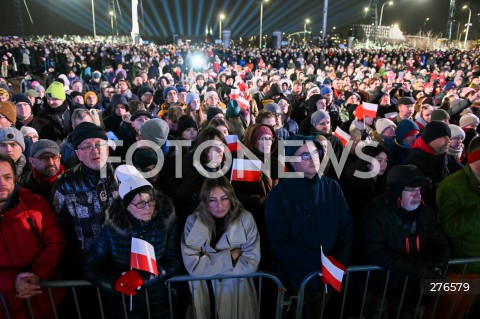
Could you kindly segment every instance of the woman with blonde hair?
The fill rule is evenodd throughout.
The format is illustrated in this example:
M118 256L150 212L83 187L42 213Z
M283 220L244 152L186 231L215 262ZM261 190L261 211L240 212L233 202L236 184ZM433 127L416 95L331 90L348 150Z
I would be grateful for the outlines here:
M260 239L255 222L251 214L243 209L242 205L237 198L231 185L224 176L217 179L206 179L200 191L200 202L195 212L188 217L181 240L181 246L183 261L188 273L193 276L238 275L248 274L256 271L260 260ZM219 319L228 318L255 318L258 306L256 290L252 279L221 279L223 280L200 281L193 281L190 286L193 293L193 306L187 313L187 317L196 318L212 318L212 313L216 312Z

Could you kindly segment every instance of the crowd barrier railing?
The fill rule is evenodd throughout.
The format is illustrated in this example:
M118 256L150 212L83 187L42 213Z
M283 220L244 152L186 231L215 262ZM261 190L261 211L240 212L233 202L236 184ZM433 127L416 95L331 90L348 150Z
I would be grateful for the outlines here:
M356 318L366 318L365 309L369 294L375 288L371 288L371 277L378 272L383 272L386 278L380 290L377 286L375 293L381 294L378 299L378 318L383 317L388 301L387 291L392 279L392 273L374 265L348 266L343 280L342 289L338 296L339 302L331 302L331 298L326 302L325 289L322 289L322 310L320 318L324 318L325 310L332 310L328 308L333 305L339 307L328 313L328 318L346 318L352 315L352 305L347 302L353 297L357 299L361 296L361 303L354 306ZM187 275L173 277L166 281L170 318L179 318L174 312L173 291L174 285L185 283L191 284L196 281L209 281L229 279L254 279L257 293L258 308L256 318L261 318L260 309L265 296L262 292L266 281L273 284L274 290L274 315L269 314L269 318L281 319L284 314L284 307L292 305L292 300L296 299L296 304L294 317L298 319L302 318L307 286L312 279L317 278L322 273L316 271L309 274L303 279L297 295L284 300L285 289L283 284L275 275L261 271L250 274L226 276L222 275L203 277L195 277ZM104 303L105 293L85 280L42 281L40 285L48 294L54 317L62 319L54 302L53 289L69 289L74 302L73 309L69 309L68 318L82 318L82 309L94 306L90 304L81 304L77 296L79 288L85 288L95 292L99 308L96 318L107 318ZM428 317L423 315L425 308L421 303L422 299L426 294L425 287L421 286L412 316L414 318L432 319L437 318L436 312L442 295L438 294L430 299ZM460 282L467 273L467 267L472 264L480 264L480 257L474 258L453 259L449 261L445 274L454 266L456 274L460 274ZM399 300L392 318L399 318L406 298L408 294L407 287L410 279L406 277L399 287ZM0 293L0 318L16 318L16 314L10 312L4 296ZM25 298L25 310L31 318L40 318L33 311L29 300ZM124 296L123 301L123 310L126 318L128 316L128 302L129 298ZM354 281L355 284L361 283L359 291L352 283L352 276L357 276ZM478 284L472 293L480 296L480 289ZM474 300L473 297L468 307L467 315L470 313ZM453 300L452 311L457 301L458 293ZM215 298L215 315L218 306ZM148 299L148 288L146 293ZM453 316L451 312L448 317Z
M386 280L382 288L383 290L381 296L378 314L378 318L384 317L386 304L388 299L387 292L392 276L392 272L386 271L381 267L372 265L352 266L348 267L344 276L341 293L341 305L339 310L332 313L338 314L338 318L345 318L346 302L349 292L351 275L356 273L365 275L365 283L362 288L362 300L357 318L368 318L365 314L365 308L371 282L372 273L377 272L384 272ZM295 318L300 319L302 318L306 290L307 286L311 280L321 275L320 271L314 271L307 275L303 280L300 286L297 297L297 304ZM465 282L469 281L465 277L468 265L475 264L480 264L480 257L474 258L466 258L450 260L444 274L447 275L452 266L463 266L460 272L455 271L461 275L459 280ZM420 303L426 294L425 285L418 285L419 291L415 306L412 310L413 314L413 318L422 318L426 307ZM407 288L409 283L409 277L403 279L402 289L398 302L395 308L394 318L400 318L407 292ZM434 319L440 298L443 293L438 293L430 300L429 309L429 317L423 319ZM322 305L321 318L323 318L326 310L329 305L326 299L327 289L322 289ZM454 298L454 302L451 308L448 318L452 317L455 304L461 293L457 293ZM480 295L479 287L477 282L473 292L469 293ZM471 298L467 313L467 318L475 299Z

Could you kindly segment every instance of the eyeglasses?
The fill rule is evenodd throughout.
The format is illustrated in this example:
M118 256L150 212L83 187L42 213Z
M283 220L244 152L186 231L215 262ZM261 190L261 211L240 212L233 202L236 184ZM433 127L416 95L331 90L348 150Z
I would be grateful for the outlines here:
M258 139L260 140L259 141L265 142L266 141L273 141L273 137L262 137Z
M62 155L57 155L53 156L50 156L35 158L45 164L49 162L51 160L55 161L53 162L58 162L60 160L61 156Z
M308 161L312 159L313 158L319 158L319 151L317 150L315 150L310 153L311 152L305 152L299 155L303 161Z
M95 149L100 150L102 148L107 146L107 143L98 143L94 145L90 145L82 147L79 147L76 149L84 151L86 150L91 151Z
M142 201L135 204L136 203L129 203L134 206L138 209L144 209L147 205L147 203L149 207L151 207L155 206L156 200L154 199L152 199L148 201Z
M420 193L421 193L422 188L421 187L413 188L405 187L403 191L409 193L410 195L414 195Z

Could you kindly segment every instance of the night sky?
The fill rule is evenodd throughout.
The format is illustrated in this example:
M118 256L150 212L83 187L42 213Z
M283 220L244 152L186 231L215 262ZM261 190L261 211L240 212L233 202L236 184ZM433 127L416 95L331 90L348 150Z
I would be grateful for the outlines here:
M214 35L218 35L218 18L220 13L224 13L226 17L222 24L223 29L232 29L232 37L259 35L260 2L253 0L139 0L143 5L143 17L139 5L139 20L141 33L145 38L162 39L170 37L173 33L177 33L183 38L204 36L206 27L211 27ZM30 10L34 24L30 22L23 1L20 0L26 35L50 34L57 35L70 34L89 35L93 34L91 0L26 0ZM323 0L272 0L264 4L263 25L263 34L271 34L276 29L287 34L303 30L305 18L309 18L311 22L307 27L314 35L318 35L322 27L323 11ZM393 6L385 5L382 25L398 24L403 32L414 34L423 28L425 19L430 18L426 26L429 30L445 34L450 0L397 0ZM372 23L371 15L365 16L364 7L369 5L369 0L330 0L327 25L329 33L336 26L336 33L340 32L345 36L353 23ZM0 13L0 35L18 35L13 0L0 0L4 4ZM479 36L480 1L458 1L456 17L461 23L462 29L468 18L468 10L461 10L462 5L470 4L472 9L472 24L469 39ZM109 35L111 31L107 0L95 0L96 25L97 35ZM131 30L131 0L119 0L120 11L116 7L119 33L128 35ZM453 37L457 34L457 22L454 22ZM377 8L380 16L380 6L386 1L380 0Z

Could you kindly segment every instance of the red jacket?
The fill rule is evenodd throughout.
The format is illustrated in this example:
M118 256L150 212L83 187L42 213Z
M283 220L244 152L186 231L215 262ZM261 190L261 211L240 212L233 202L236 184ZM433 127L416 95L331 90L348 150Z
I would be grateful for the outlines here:
M63 233L52 210L46 200L40 196L32 193L27 189L19 188L7 210L0 215L0 293L4 295L10 315L15 318L29 318L24 300L17 297L14 286L16 276L22 272L31 272L37 274L41 281L56 279L57 267L65 246L65 241ZM35 318L51 318L51 308L48 293L45 289L43 293L30 298ZM57 302L61 299L63 292L53 289L54 297ZM0 319L5 316L3 309L0 313Z

